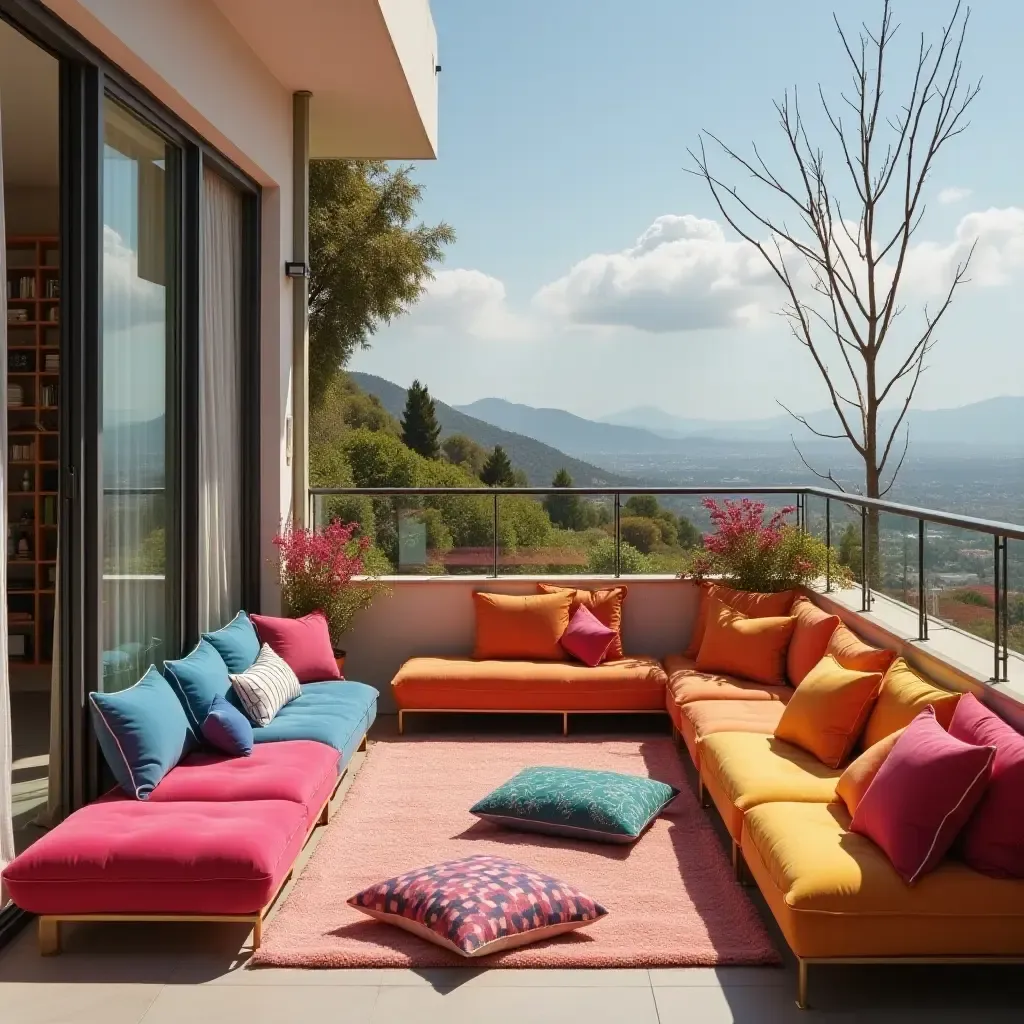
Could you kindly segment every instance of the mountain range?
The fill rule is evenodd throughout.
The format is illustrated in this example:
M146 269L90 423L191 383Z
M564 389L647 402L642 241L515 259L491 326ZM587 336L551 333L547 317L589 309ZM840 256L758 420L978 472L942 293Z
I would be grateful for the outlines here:
M677 417L658 408L638 407L598 420L589 420L560 409L538 408L487 397L467 405L455 406L455 411L529 437L579 458L626 454L645 455L692 454L697 446L706 450L751 443L789 442L790 436L815 441L807 430L787 415L744 421L722 421ZM1024 397L1007 396L944 410L912 410L907 417L914 446L956 446L959 450L1019 447L1024 433ZM835 413L820 411L806 417L814 428L826 433L838 433ZM894 422L893 415L883 414L878 424L884 430Z
M635 478L612 472L573 457L537 439L472 416L435 399L435 413L440 426L442 439L453 434L464 434L488 449L501 444L515 467L525 472L532 486L549 485L559 469L564 468L569 472L576 486L633 486L638 482ZM406 404L407 389L382 378L364 373L349 371L348 376L364 392L376 396L387 411L397 418L401 418Z

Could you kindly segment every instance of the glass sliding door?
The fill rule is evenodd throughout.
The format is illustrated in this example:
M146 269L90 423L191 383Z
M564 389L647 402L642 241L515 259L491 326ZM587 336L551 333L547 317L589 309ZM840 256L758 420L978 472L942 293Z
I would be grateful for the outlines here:
M102 525L102 578L100 620L102 655L102 689L109 691L132 685L150 665L179 654L181 609L179 575L177 464L177 385L180 193L180 152L114 100L107 98L104 105L101 405Z

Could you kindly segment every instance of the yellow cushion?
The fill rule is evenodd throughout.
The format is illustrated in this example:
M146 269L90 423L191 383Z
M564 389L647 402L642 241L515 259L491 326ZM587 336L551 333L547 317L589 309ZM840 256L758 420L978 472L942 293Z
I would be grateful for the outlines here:
M878 697L863 734L862 746L865 750L890 734L907 726L929 704L934 706L937 720L944 728L948 729L960 695L940 687L926 680L911 668L903 658L897 658L884 675Z
M972 955L1024 956L1024 881L986 877L957 861L947 860L912 887L905 885L880 849L867 838L848 832L850 816L841 804L780 802L763 804L749 811L745 817L742 847L746 863L794 952L801 957L866 957Z
M709 609L704 637L696 660L699 671L725 673L769 685L784 685L786 681L786 657L796 620L790 616L750 618L716 599Z
M679 721L677 725L693 761L698 770L700 766L700 742L706 737L721 732L751 732L769 736L774 730L783 712L784 706L780 701L748 700L706 700L688 703L679 708Z
M739 841L744 813L765 802L800 801L827 803L835 799L835 786L843 771L825 766L814 755L770 735L737 732L708 735L700 744L701 775L733 838Z
M880 673L860 672L843 668L833 657L826 654L804 678L787 705L775 731L776 738L792 743L813 754L824 764L834 768L844 763L864 728L879 688L881 677Z

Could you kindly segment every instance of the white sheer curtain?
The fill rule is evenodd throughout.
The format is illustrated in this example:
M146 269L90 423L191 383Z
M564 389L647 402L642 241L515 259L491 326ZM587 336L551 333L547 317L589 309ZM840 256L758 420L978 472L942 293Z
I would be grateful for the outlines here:
M219 175L207 169L204 173L202 231L202 326L200 374L200 533L199 602L200 628L220 628L239 610L241 599L241 503L242 499L241 472L242 289L243 197Z
M12 807L12 782L13 760L9 674L7 643L8 636L6 599L7 587L6 559L0 559L0 594L4 595L0 607L0 869L14 857ZM6 233L4 213L2 145L0 147L0 281L5 283L0 289L0 392L4 397L4 413L0 418L0 537L6 537L7 525L7 458L8 452L6 402L7 386L7 315L6 292ZM7 903L6 893L0 890L0 908Z

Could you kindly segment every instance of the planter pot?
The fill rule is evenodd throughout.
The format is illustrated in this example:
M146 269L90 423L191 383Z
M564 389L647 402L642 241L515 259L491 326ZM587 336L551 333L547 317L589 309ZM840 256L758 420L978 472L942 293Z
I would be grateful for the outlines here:
M339 673L343 679L344 677L344 667L346 656L346 652L343 650L335 650L334 653Z

